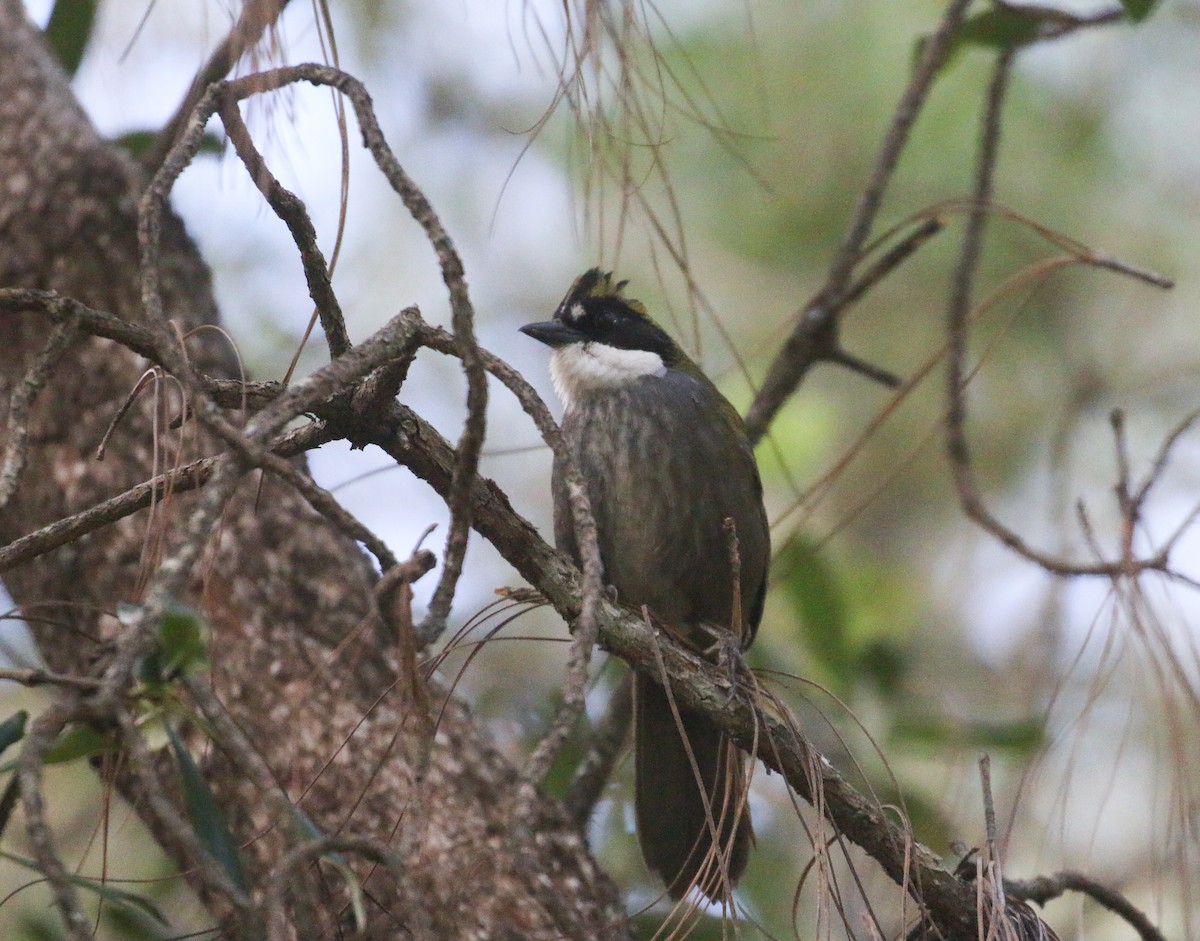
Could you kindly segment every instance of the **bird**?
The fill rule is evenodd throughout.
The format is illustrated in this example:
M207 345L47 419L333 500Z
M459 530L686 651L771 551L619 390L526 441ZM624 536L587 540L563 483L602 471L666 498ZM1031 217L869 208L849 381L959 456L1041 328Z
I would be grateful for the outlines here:
M648 613L665 636L709 657L718 649L744 651L753 640L764 609L771 539L754 452L738 412L639 301L624 296L627 283L596 267L577 277L550 320L528 324L519 330L551 348L550 377L563 406L562 449L556 453L552 475L556 546L581 564L566 483L568 461L574 461L585 485L595 520L605 580L620 603ZM754 839L746 794L746 758L708 717L673 704L657 678L638 673L634 682L635 819L643 858L677 900L694 887L714 902L726 902L746 866Z

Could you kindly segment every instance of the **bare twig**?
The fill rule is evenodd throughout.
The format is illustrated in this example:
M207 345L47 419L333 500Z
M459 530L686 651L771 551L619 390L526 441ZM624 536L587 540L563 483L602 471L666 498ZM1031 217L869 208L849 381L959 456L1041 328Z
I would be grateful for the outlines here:
M1090 247L1077 239L1056 230L1011 207L994 200L982 205L972 198L955 198L942 201L923 211L940 215L949 212L971 213L981 209L990 215L999 216L1015 222L1035 233L1050 243L1062 249L1074 260L1086 266L1110 271L1161 289L1172 289L1175 281L1161 273L1120 259L1103 250ZM1054 259L1053 264L1058 265L1058 261Z
M414 335L412 345L403 351L402 355L373 371L353 391L350 401L351 408L357 414L369 420L386 408L386 403L395 397L406 380L409 370L419 348L418 337ZM422 336L425 329L422 325Z
M1182 436L1192 429L1200 417L1200 409L1188 414L1172 429L1164 439L1143 482L1132 497L1132 502L1136 507L1144 504L1153 486L1161 479L1171 452Z
M590 660L597 637L596 607L602 594L602 571L596 526L585 486L577 468L572 467L564 476L583 564L583 597L578 617L572 622L572 635L563 690L563 699L547 731L531 754L522 771L522 787L517 806L530 810L557 757L583 713Z
M326 490L314 482L312 477L272 451L265 447L256 449L254 460L258 466L279 476L297 490L314 509L332 523L347 536L361 543L377 560L382 570L386 571L398 564L396 557L384 541L346 509Z
M328 265L318 244L316 231L302 201L279 183L255 146L241 115L236 97L227 94L220 101L218 111L231 143L254 183L277 216L287 225L299 253L309 291L325 333L331 357L338 357L351 346L343 314L331 283Z
M995 808L992 789L990 756L984 752L979 759L979 765L985 823L986 853L983 861L985 873L988 877L996 896L999 910L1003 911L1007 908L1004 896L1003 865L998 846Z
M75 299L53 291L19 288L0 288L0 311L11 312L38 310L48 315L54 324L60 324L75 321L83 332L114 340L131 350L152 360L156 360L158 339L146 328L108 313L95 310Z
M545 441L554 450L559 431L557 424L542 399L521 373L504 360L487 350L480 347L480 357L486 371L497 378L517 399L526 413L532 420ZM441 328L433 325L423 324L418 333L418 341L424 346L447 355L458 356L457 346L452 335Z
M234 443L275 433L296 416L317 411L382 366L407 356L422 323L419 311L414 306L403 310L369 338L299 382L291 386L247 424L244 434L237 433Z
M29 687L35 687L45 685L56 685L85 690L90 690L98 688L100 684L98 680L88 677L56 673L52 671L33 668L2 668L0 672L0 681L10 681Z
M194 507L183 532L183 539L172 556L163 561L147 591L145 603L135 610L117 644L117 652L106 672L107 696L115 697L132 676L136 662L154 644L154 629L167 602L185 596L187 582L217 518L230 496L244 468L265 454L261 442L277 431L292 417L307 410L362 377L407 346L417 318L416 311L404 311L366 342L351 350L291 388L253 418L242 432L228 425L217 412L216 406L200 393L197 408L202 420L234 446L234 453L219 457L208 485ZM193 695L214 726L224 713L208 689L189 683ZM244 737L232 722L227 722L222 741L231 748ZM249 747L240 750L240 759L250 767L262 761ZM143 298L155 303L155 287L144 279ZM152 223L139 227L149 238L156 231ZM143 261L156 253L144 246ZM184 375L191 376L190 366L183 365Z
M108 443L123 419L138 399L145 388L163 377L162 370L156 366L152 366L143 372L116 411L95 450L94 456L97 461L103 461L106 456Z
M603 593L603 572L596 525L586 487L574 456L566 447L558 428L539 396L518 372L498 358L484 352L482 363L511 390L534 421L546 442L554 451L561 470L561 485L566 488L576 542L582 560L583 598L578 617L573 623L562 701L546 733L531 754L522 772L515 817L519 820L531 816L540 788L584 710L588 671L597 635L596 607ZM438 339L426 332L431 344Z
M241 384L211 380L192 372L170 342L163 343L151 332L47 291L0 291L0 309L42 309L58 321L76 320L82 330L113 338L161 365L185 369L197 392L196 407L203 410L201 418L250 462L273 470L295 486L318 510L335 521L346 532L369 547L385 569L396 562L388 547L348 515L329 495L267 447L256 443L297 415L316 408L381 365L406 355L412 335L422 321L416 309L405 310L366 342L282 394L276 386L257 387L259 402L276 392L272 404L260 412L244 432L227 423L216 410L216 402L206 394L212 388L225 401L236 395ZM219 458L199 460L79 514L57 521L0 549L0 571L52 549L141 508L176 484L188 489L206 482ZM311 434L288 439L287 457L331 439L314 427Z
M809 304L769 369L763 384L746 414L747 431L752 443L759 440L779 410L818 358L820 351L836 348L837 319L844 306L847 288L881 205L883 197L917 116L927 97L935 76L961 24L970 0L952 0L934 33L924 45L920 59L895 111L870 178L862 193L833 260L823 288Z
M441 575L420 633L424 636L440 633L450 609L464 559L470 527L470 487L477 470L485 432L487 391L486 375L474 333L474 315L459 254L429 201L403 168L388 145L376 118L371 97L359 80L333 67L309 64L271 70L228 83L221 92L238 99L301 81L335 88L352 102L364 142L380 169L433 246L449 295L454 335L467 380L467 420L456 452L459 463L455 472L455 485L447 500L451 515ZM198 105L197 113L202 114L204 109Z
M193 507L174 552L161 563L146 590L144 603L126 615L98 689L88 700L98 714L125 721L121 698L133 679L137 665L156 642L156 627L168 602L184 596L201 551L245 468L266 464L288 476L293 469L279 466L264 444L292 418L353 384L407 347L416 318L411 312L402 313L367 343L340 356L334 362L281 395L249 421L243 430L233 426L203 389L203 382L177 346L163 313L159 266L159 235L166 199L174 180L195 150L199 120L188 127L147 189L140 206L138 234L141 251L142 296L151 355L187 389L200 421L232 447L231 451L215 459L208 485ZM261 758L205 683L186 680L196 704L219 737L225 754L259 786L278 821L286 824L294 810ZM255 926L256 915L248 900L217 870L206 872L205 858L188 839L189 833L173 832L168 823L179 815L151 805L167 836L179 846L183 857L197 861L199 876L215 895L226 899L239 911L239 924L246 936L262 936ZM329 496L318 492L309 480L292 480L318 502ZM165 799L149 777L143 781L151 803ZM135 735L125 736L133 753L140 747ZM201 104L210 109L216 96L209 95Z
M215 456L197 460L130 489L119 495L73 515L63 518L25 535L0 548L0 572L6 571L150 506L153 502L169 492L183 492L201 487L209 479L218 460ZM332 431L324 422L316 422L299 428L280 437L273 443L272 452L282 457L290 457L338 438L341 434Z
M1069 891L1083 893L1123 919L1138 932L1143 941L1165 941L1164 936L1142 911L1135 906L1117 890L1107 887L1080 873L1072 871L1064 871L1051 876L1005 882L1010 896L1043 905Z
M828 323L833 324L872 288L910 257L923 245L944 228L944 221L936 215L924 219L911 231L881 256L865 271L849 285L836 311L831 311ZM836 328L813 332L803 355L811 360L809 366L820 360L839 365L890 388L900 388L904 382L895 374L848 352L841 347ZM819 294L806 305L806 310L821 302ZM889 232L879 238L883 240L890 238L895 232Z
M468 292L461 260L454 245L426 197L407 175L386 144L365 91L359 85L358 96L350 95L367 146L375 157L378 165L413 216L425 231L436 253L449 294L454 334L467 381L467 419L460 437L453 486L447 500L451 516L440 578L430 603L421 633L427 636L444 623L449 613L465 555L471 523L470 489L477 472L486 429L487 381L474 331L474 313Z
M445 620L461 565L467 526L473 524L577 626L569 694L582 689L594 629L615 652L644 671L665 673L682 704L708 715L745 746L753 747L760 732L759 754L811 801L819 792L821 808L851 840L862 843L903 886L914 886L948 934L973 931L973 895L869 801L850 788L792 727L762 713L742 690L730 702L728 681L720 671L675 646L656 644L638 618L607 603L599 590L598 552L594 552L594 526L577 472L567 479L585 569L582 590L577 573L512 510L502 492L475 474L483 433L487 358L474 342L471 308L459 258L431 208L385 146L363 87L337 70L305 65L255 76L203 96L148 190L142 213L143 287L149 353L190 389L200 390L196 416L231 446L232 451L214 460L208 487L188 521L182 546L164 562L142 608L122 635L97 700L114 705L165 601L185 588L200 547L244 467L272 464L266 443L295 415L314 408L329 412L325 423L356 440L374 440L432 484L449 504L454 518L434 621ZM191 158L207 117L226 94L231 100L301 79L338 88L354 102L366 143L433 242L452 301L455 349L468 374L468 420L457 451L407 407L386 401L367 422L330 401L368 375L409 353L417 325L412 319L346 353L315 376L278 397L241 430L230 427L204 381L188 368L165 327L158 287L157 226L174 177ZM852 274L909 126L927 90L928 74L923 88L914 78L833 269L824 301L832 323L845 302ZM266 766L203 682L194 681L192 693L234 763L271 796L276 817L292 809ZM937 37L927 46L923 67L930 74L939 57L930 51L953 32L954 18L949 12ZM956 0L950 11L959 18L966 3ZM554 754L550 736L544 753Z
M19 757L17 771L25 820L26 832L32 854L49 885L55 902L74 941L90 941L93 937L90 921L82 907L76 890L57 850L45 812L43 789L43 756L75 713L75 704L68 700L58 700L31 723Z
M973 210L969 216L948 307L948 400L946 420L946 438L947 450L961 504L967 516L1015 552L1054 574L1120 577L1146 571L1167 571L1168 558L1166 549L1142 560L1128 555L1116 561L1101 561L1088 564L1069 561L1031 547L1021 536L994 517L986 507L974 476L966 433L966 325L971 305L972 286L981 253L1000 138L1001 118L1014 52L1000 52L989 91L982 128L973 199Z
M396 634L402 633L405 628L411 629L412 625L400 623L396 616L397 606L402 613L411 601L409 587L436 566L436 558L430 550L418 549L406 562L397 564L384 573L375 588L377 610L386 626ZM398 594L410 597L397 597Z
M942 867L936 855L915 842L903 827L892 822L876 804L851 787L801 734L798 721L765 714L752 702L747 690L738 689L731 700L728 679L718 667L675 645L657 643L637 614L617 607L601 597L597 610L600 638L605 647L636 668L657 676L659 659L681 704L708 716L743 747L753 748L764 763L782 774L797 794L816 805L844 837L864 848L896 882L916 897L944 937L977 936L974 890ZM582 594L579 573L541 539L527 521L514 513L505 496L492 482L478 478L472 492L475 527L570 622L578 616ZM452 448L431 426L405 406L394 402L384 424L395 432L374 442L444 495L448 490L455 462Z
M226 408L253 411L261 409L280 395L284 390L283 384L274 380L247 381L238 379L221 379L205 378L204 389L216 403Z
M383 331L373 347L369 341L337 358L327 370L275 398L242 428L235 428L215 397L206 394L206 379L196 374L165 315L171 309L164 300L179 301L168 248L159 245L167 197L179 172L190 162L217 97L207 94L187 119L146 192L140 208L141 290L146 326L133 331L149 357L180 383L195 411L195 416L211 434L205 444L220 438L229 448L212 461L206 487L173 537L179 539L151 577L141 607L124 615L109 657L103 664L94 695L83 697L90 713L107 723L115 716L130 717L128 696L139 662L154 645L163 610L170 601L194 594L200 571L199 561L240 478L248 467L274 465L267 447L289 420L311 407L338 412L341 432L352 437L360 425L349 404L356 384L412 351L410 322L402 319ZM460 493L458 505L451 501L459 545L447 544L447 568L461 567L461 557L478 482L475 470L482 437L486 386L472 335L471 312L461 269L448 238L433 238L451 295L456 340L468 372L470 418L451 470L452 488ZM267 767L216 698L206 679L196 681L190 691L221 749L220 772L224 781L236 780L240 772L272 796L266 805L269 826L287 822L284 814L294 811ZM86 936L87 927L68 894L71 888L53 865L53 848L46 830L46 872L54 890L63 885L63 912L74 936ZM220 910L244 901L208 873L196 877ZM26 801L40 800L40 781L30 778ZM132 778L160 797L164 782ZM197 856L194 845L174 854L184 863ZM245 935L259 936L247 912L242 920ZM157 821L179 810L159 806L153 816ZM269 873L259 871L254 888L260 892ZM455 579L448 579L445 609L449 608ZM30 812L31 835L44 820ZM288 832L292 845L307 837ZM431 211L421 224L437 223ZM164 824L165 838L170 845L174 838ZM569 912L574 902L559 901ZM143 761L140 770L149 771L150 761ZM543 863L546 855L539 847L538 857ZM224 776L226 762L233 777Z
M881 256L848 287L842 302L843 309L847 309L859 300L877 284L898 267L945 227L945 221L941 216L935 215L924 219L910 232Z
M430 702L428 689L418 666L418 654L421 649L413 619L412 606L412 584L436 566L436 557L430 550L416 548L409 559L384 573L375 589L375 614L389 631L398 651L400 685L409 695L412 715L421 732L416 753L413 759L412 777L415 782L423 782L426 778L436 732L436 724Z
M91 308L77 300L52 291L14 288L0 288L0 311L11 312L37 310L45 313L56 326L74 322L80 331L93 336L112 340L152 362L165 367L159 354L159 339L143 326ZM283 387L280 383L269 381L243 383L239 380L217 379L205 376L200 378L201 387L216 403L228 408L242 408L257 409L278 396Z
M175 142L180 130L189 120L202 96L211 84L227 76L237 63L259 40L278 18L290 0L245 0L239 18L229 33L213 51L208 60L195 76L188 90L173 116L156 138L154 145L144 159L144 164L149 172L156 172Z
M7 438L0 474L0 508L6 506L15 492L28 458L27 446L30 430L30 414L38 395L79 332L75 319L68 314L66 318L56 323L45 346L35 359L26 374L16 385L11 394L7 416Z

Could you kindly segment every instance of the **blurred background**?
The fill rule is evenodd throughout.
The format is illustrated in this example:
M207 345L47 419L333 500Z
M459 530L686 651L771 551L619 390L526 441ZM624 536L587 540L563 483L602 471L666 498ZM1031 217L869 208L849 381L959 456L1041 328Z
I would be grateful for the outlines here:
M1188 910L1200 875L1200 551L1191 530L1176 542L1171 567L1191 579L1055 579L966 522L958 507L942 444L944 309L964 218L951 208L946 229L860 303L845 320L845 347L907 380L932 361L930 376L902 395L832 365L815 369L759 447L776 552L766 616L751 661L799 713L805 730L854 782L907 811L917 837L952 862L984 838L977 757L989 753L1007 875L1018 879L1073 868L1125 892L1172 938L1200 938L1200 913ZM557 93L571 43L561 2L382 0L333 9L339 63L369 87L391 147L441 215L464 257L482 344L526 373L557 413L544 349L515 328L548 315L578 272L597 263L616 269L742 409L806 300L820 285L906 81L917 44L945 7L934 0L768 0L630 5L625 64L633 91L613 93L622 66L610 43L572 102ZM1023 52L1014 77L997 176L996 200L1051 229L1177 280L1173 292L1081 266L1001 287L1061 251L1019 220L992 220L978 296L1001 289L973 326L969 431L988 506L1034 546L1083 562L1120 553L1112 409L1123 409L1133 484L1149 474L1165 437L1196 408L1200 381L1200 81L1200 2L1166 0L1144 23L1095 29ZM295 249L236 159L206 153L182 176L173 201L212 267L226 327L255 378L281 378L312 313ZM445 672L516 762L543 730L563 677L565 626L549 613L488 608L518 577L484 541L474 540L458 596ZM100 132L113 138L162 127L238 10L233 0L102 2L73 85ZM449 325L448 307L432 250L361 148L351 120L347 226L333 281L356 341L414 302L429 321ZM968 192L992 50L965 46L940 76L884 205L881 228ZM64 765L57 805L79 872L158 898L181 934L206 924L124 807L115 806L87 770ZM777 777L759 774L752 800L759 846L738 897L767 937L843 937L811 879L792 905L818 821L795 810ZM338 230L341 148L329 92L302 86L246 109L251 128L276 174L306 202L329 256ZM309 455L314 476L404 556L433 524L427 545L440 550L447 513L432 491L380 453L333 445ZM493 385L484 471L549 538L549 454L510 395ZM637 911L658 896L635 848L626 760L593 819L592 844ZM1134 544L1149 553L1187 523L1200 501L1200 437L1185 433L1169 453ZM424 352L400 396L454 440L461 429L465 385L455 362ZM57 937L56 919L32 873L0 856L0 935ZM259 65L326 60L311 4L291 3ZM1130 938L1132 932L1089 902L1051 902L1046 915L1064 939ZM901 893L851 851L886 928L897 928ZM0 626L9 661L34 659L17 620ZM602 712L618 666L602 667L588 706ZM111 937L167 937L160 929L110 921ZM0 718L38 698L4 684ZM863 906L843 881L848 921L861 935ZM301 373L323 362L319 336L304 350ZM11 827L2 849L21 855L20 828ZM52 3L29 0L30 15L45 23ZM493 628L498 632L468 664L467 652ZM1061 5L1094 12L1102 1ZM434 579L416 586L422 606Z

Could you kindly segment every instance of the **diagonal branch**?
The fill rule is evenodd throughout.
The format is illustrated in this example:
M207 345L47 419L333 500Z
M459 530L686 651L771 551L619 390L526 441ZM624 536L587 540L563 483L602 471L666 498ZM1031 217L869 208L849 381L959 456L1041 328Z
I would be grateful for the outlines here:
M1052 876L1006 882L1005 886L1008 893L1016 897L1043 905L1069 891L1076 891L1088 896L1123 919L1135 929L1144 941L1165 941L1164 936L1142 911L1135 906L1121 893L1077 872L1063 871Z
M318 244L316 231L302 201L278 181L255 146L240 112L236 98L230 96L221 98L218 112L234 149L255 185L278 217L287 225L299 253L309 291L325 333L331 357L341 356L351 345L343 315L331 282L329 268Z
M752 442L757 442L765 433L775 416L814 364L821 358L831 358L826 351L835 349L839 316L846 305L851 276L869 236L883 198L912 128L965 15L971 0L952 0L934 34L925 43L919 61L895 111L870 178L859 197L855 212L847 227L822 289L808 305L769 368L765 379L746 415L747 432Z
M975 936L975 890L946 870L933 852L913 842L903 827L887 819L877 805L856 791L800 733L798 723L767 714L740 689L731 697L727 673L674 644L662 644L637 614L601 598L597 610L600 644L639 670L661 681L659 658L681 704L710 718L744 748L756 748L759 759L781 774L798 795L818 805L842 834L866 850L897 883L911 890L929 910L930 918L949 936ZM582 597L579 573L564 556L548 546L527 521L513 511L506 495L491 481L477 478L471 490L474 525L528 581L540 591L569 623L579 616ZM380 431L391 431L373 442L430 484L443 498L449 491L456 459L452 447L434 428L401 403L396 403Z

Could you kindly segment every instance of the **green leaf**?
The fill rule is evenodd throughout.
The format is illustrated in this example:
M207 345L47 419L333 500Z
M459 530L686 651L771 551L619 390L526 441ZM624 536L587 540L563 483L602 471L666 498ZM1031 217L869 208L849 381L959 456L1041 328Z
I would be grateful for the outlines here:
M137 130L124 133L116 138L113 142L136 158L140 158L146 155L159 138L160 132L155 130ZM199 144L198 153L203 154L219 154L223 152L224 146L223 139L214 133L208 132L203 135Z
M27 710L20 710L0 724L0 755L13 744L20 740L24 737L28 714Z
M122 907L148 915L164 927L170 927L170 923L160 910L146 898L79 875L67 873L66 877L69 882L78 888L95 894L110 904ZM41 870L36 861L0 850L0 858L24 867L40 874Z
M45 765L63 763L85 757L89 757L119 750L113 739L88 724L76 724L71 726L60 735L58 739L46 752L42 760Z
M174 935L165 933L160 925L140 910L127 906L113 906L105 905L103 909L103 919L105 930L102 936L119 938L123 941L163 941L164 936L173 937Z
M158 132L151 130L138 130L124 133L115 138L113 143L125 150L137 159L148 153L158 136Z
M2 837L20 794L20 779L14 774L6 786L3 793L0 797L0 839Z
M1010 49L1024 45L1037 38L1044 19L1049 19L1053 14L1062 17L1054 11L1047 11L1045 15L1040 11L1017 8L997 7L978 14L965 21L956 38L956 42L1000 49Z
M366 916L365 895L360 881L342 854L332 850L328 850L323 853L323 858L338 870L345 881L347 890L350 894L351 908L359 933L365 930L367 923ZM324 835L306 813L296 805L291 804L294 818L300 832L307 840L320 840Z
M62 941L65 936L61 925L61 921L45 912L34 912L24 911L19 916L19 923L16 936L21 941Z
M97 0L56 0L44 33L45 41L62 67L70 76L74 76L81 62L88 42L92 34L97 7Z
M235 842L227 826L214 797L207 783L175 729L168 724L166 728L176 761L187 812L196 833L207 850L236 885L245 891L249 891L248 881L238 855Z
M292 804L291 806L295 821L302 835L309 840L317 840L321 839L325 836L302 808Z
M940 68L945 69L957 56L964 46L970 45L1001 50L1018 48L1036 40L1046 29L1062 22L1066 16L1060 11L1049 8L1035 8L996 6L966 19L950 43ZM914 63L920 60L929 39L926 35L917 41L915 49Z
M325 836L303 809L291 803L291 808L300 834L307 840L320 840ZM347 865L345 857L333 850L327 850L322 856L338 866L343 866Z
M77 724L71 726L62 733L54 744L49 747L43 756L43 765L48 765L68 762L80 758L116 751L118 746L112 739L87 724ZM0 767L0 774L15 771L17 762L13 760Z
M192 609L183 604L171 604L165 608L158 626L158 645L141 660L138 669L138 677L145 684L150 695L163 694L165 686L181 677L203 668L207 662L206 638L203 619Z
M207 661L203 619L192 609L182 604L172 604L165 609L159 626L162 674L169 679L190 673L204 666Z
M1121 0L1122 5L1128 17L1135 22L1139 22L1147 18L1150 13L1157 4L1157 0Z

